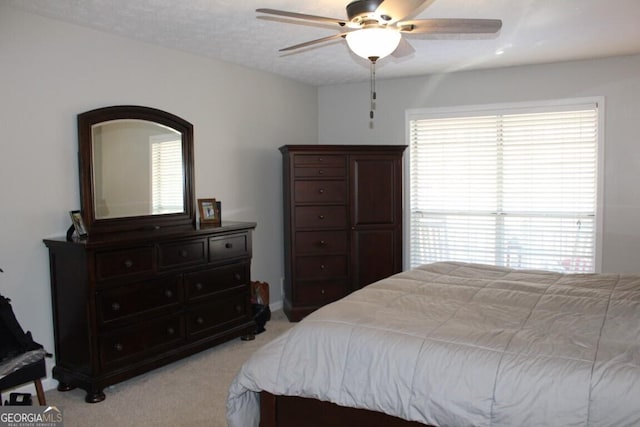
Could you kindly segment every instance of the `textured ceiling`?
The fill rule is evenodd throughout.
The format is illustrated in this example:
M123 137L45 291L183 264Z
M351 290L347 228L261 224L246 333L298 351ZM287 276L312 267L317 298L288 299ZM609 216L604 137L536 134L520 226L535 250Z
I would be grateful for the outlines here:
M342 39L284 55L278 52L280 48L337 33L339 28L314 24L300 25L259 18L255 8L270 8L345 19L347 0L315 0L311 2L287 0L0 0L10 6L44 16L151 43L274 73L314 85L321 85L365 81L369 78L368 62L351 53ZM404 36L416 51L402 58L388 57L378 62L377 77L381 79L463 70L552 62L640 53L640 0L436 0L411 18L475 18L502 19L503 27L497 35L478 37L448 37Z

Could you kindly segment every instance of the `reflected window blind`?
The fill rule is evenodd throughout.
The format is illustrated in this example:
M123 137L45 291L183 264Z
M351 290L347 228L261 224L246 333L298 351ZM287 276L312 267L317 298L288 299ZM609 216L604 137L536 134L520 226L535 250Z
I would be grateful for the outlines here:
M181 212L184 210L183 205L183 177L182 150L181 140L170 140L168 141L157 141L151 143L152 183L152 199L153 213L157 214Z
M552 107L562 111L502 112L495 114L466 114L456 117L414 118L409 121L410 147L410 267L426 263L448 260L482 263L516 268L539 269L566 272L591 272L595 271L597 193L598 107L595 103L587 105Z

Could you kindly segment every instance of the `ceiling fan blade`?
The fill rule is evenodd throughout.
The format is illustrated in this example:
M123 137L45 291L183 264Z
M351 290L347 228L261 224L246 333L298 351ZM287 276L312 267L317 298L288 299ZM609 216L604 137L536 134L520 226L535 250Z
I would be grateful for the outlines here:
M401 32L411 34L455 34L477 34L496 33L502 28L502 21L495 19L425 19L423 20L411 20L398 22L396 25Z
M394 23L416 13L418 9L422 7L427 0L383 0L376 10L376 14L380 15L387 23ZM388 17L391 19L387 19L383 17Z
M305 21L282 17L266 15L262 15L255 18L262 21L267 21L280 23L291 24L302 26L317 28L321 28L329 30L335 30L335 23L331 23L314 21Z
M260 8L255 10L257 12L299 19L320 22L337 24L344 27L347 23L343 20L333 18L318 16L286 11L279 10L266 8Z
M281 52L290 51L317 44L322 43L336 39L340 38L345 37L347 33L341 33L322 38L309 41L291 46L284 48L278 50Z
M404 38L401 38L398 46L391 55L392 56L396 58L399 58L411 55L411 54L415 53L415 50L411 44L403 37Z

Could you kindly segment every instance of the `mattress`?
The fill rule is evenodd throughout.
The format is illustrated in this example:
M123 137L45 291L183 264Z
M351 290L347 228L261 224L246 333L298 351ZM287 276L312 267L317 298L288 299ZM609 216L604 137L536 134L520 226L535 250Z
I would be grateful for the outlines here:
M612 274L563 274L551 272L518 270L484 265L444 262L425 265L381 280L313 313L283 335L261 348L243 366L230 387L227 405L227 418L230 427L259 426L259 391L264 390L277 395L302 396L328 401L344 406L368 409L427 424L443 426L640 426L640 276Z

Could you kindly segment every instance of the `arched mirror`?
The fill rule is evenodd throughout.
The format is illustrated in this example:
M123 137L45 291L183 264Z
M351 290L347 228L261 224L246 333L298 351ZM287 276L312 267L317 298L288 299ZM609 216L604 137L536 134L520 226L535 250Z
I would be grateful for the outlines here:
M112 106L89 111L78 115L78 126L82 215L89 233L160 229L166 227L195 224L195 214L193 203L193 126L183 119L170 113L153 108L138 106Z

